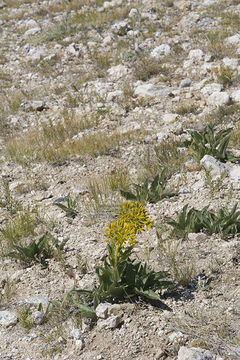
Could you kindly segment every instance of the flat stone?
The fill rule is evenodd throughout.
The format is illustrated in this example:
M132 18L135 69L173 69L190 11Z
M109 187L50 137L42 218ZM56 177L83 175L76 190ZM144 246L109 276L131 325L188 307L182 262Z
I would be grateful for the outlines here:
M216 355L212 354L209 350L207 350L199 348L188 348L184 346L181 346L179 350L177 360L216 360Z
M193 49L195 50L190 50L188 57L188 58L194 62L198 62L204 59L204 54L202 50L200 49Z
M240 44L240 34L236 34L232 36L227 38L226 38L225 42L226 40L227 45L239 46Z
M235 102L239 103L240 101L240 90L238 90L234 91L231 95L231 99Z
M39 27L34 27L36 28L31 28L26 31L23 36L24 38L25 39L29 37L29 36L33 36L40 32L41 32L41 28Z
M180 88L190 87L188 86L190 86L192 82L190 78L187 78L183 79L180 83Z
M207 102L208 105L216 107L226 105L230 102L230 97L228 93L224 92L220 92L216 91L217 92L214 92L208 97Z
M32 316L33 323L36 325L39 325L43 323L44 321L44 314L42 312L38 311L34 311L31 316Z
M221 91L223 87L221 84L216 83L206 84L201 90L201 93L205 96L210 95L215 92L221 92Z
M106 319L99 319L97 323L97 326L101 329L114 329L120 324L121 320L121 316L117 315L113 315Z
M17 316L13 313L8 311L0 311L0 326L7 327L11 326L16 325L16 324L18 320Z
M229 170L229 175L231 184L232 183L240 183L240 166L235 166Z
M236 58L229 58L227 57L222 60L224 64L225 67L229 67L232 70L238 69L237 68L239 64L239 60Z
M124 76L128 74L128 68L126 66L119 64L119 65L112 67L107 71L108 74L112 80L118 80Z
M159 99L167 98L171 91L171 88L163 86L150 84L148 84L138 85L134 92L134 95L138 97L153 97Z
M41 304L46 307L49 305L49 299L45 297L41 296L35 296L37 297L33 297L26 300L26 304L27 303L31 305L39 306Z
M209 155L206 155L201 159L200 163L205 169L210 171L211 175L212 176L214 177L219 176L225 172L229 173L228 172L229 170L228 166Z
M109 311L109 307L112 305L108 303L100 303L96 308L96 314L98 318L105 319L108 317Z
M202 233L189 233L188 235L188 239L191 241L200 241L198 242L204 241L206 240L208 236L206 234Z
M172 53L172 49L171 49L170 45L166 44L163 44L153 49L150 55L153 58L157 60L159 60L159 59Z
M73 328L70 334L70 337L76 339L76 340L79 339L77 340L81 339L83 333L81 329L75 328L74 330Z
M162 120L167 123L171 123L175 121L178 117L180 115L173 113L167 113L163 115Z

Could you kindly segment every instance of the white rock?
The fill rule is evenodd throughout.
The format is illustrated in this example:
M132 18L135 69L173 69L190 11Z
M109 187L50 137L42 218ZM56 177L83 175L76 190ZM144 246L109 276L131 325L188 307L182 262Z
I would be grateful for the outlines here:
M225 92L221 92L215 91L217 92L214 92L208 97L207 102L208 105L216 107L219 106L227 105L230 101L230 96Z
M98 318L105 319L108 317L109 311L109 307L112 305L108 303L100 303L96 308L96 314Z
M110 35L106 36L103 40L103 44L104 46L109 45L111 44L113 40L111 36Z
M117 315L113 315L106 319L99 319L97 323L97 326L101 329L114 329L120 324L121 320L121 316Z
M200 241L198 242L205 241L207 239L207 235L203 233L189 233L188 235L188 239L192 241Z
M166 44L163 44L153 49L150 55L152 57L157 60L158 60L164 56L166 56L172 53L172 49L171 49L170 45Z
M34 61L39 61L47 55L47 50L45 46L43 46L36 48L34 47L30 48L27 55L28 55L28 59Z
M41 28L39 27L34 27L36 28L31 28L25 32L23 36L24 38L25 39L30 36L33 36L40 32L41 32Z
M68 46L67 46L66 50L67 54L74 56L77 56L78 57L80 53L79 46L77 44L73 43L71 44Z
M229 175L231 184L232 183L240 183L240 166L235 166L229 170Z
M39 26L35 20L31 19L26 22L26 27L31 28L35 28L39 27Z
M122 99L123 97L123 91L119 90L115 90L115 91L108 93L107 98L107 100L106 98L107 102L111 102Z
M203 60L204 56L204 54L202 50L200 49L193 49L195 50L191 50L189 53L188 57L191 61L195 62L199 62L199 61Z
M82 350L85 346L85 342L83 338L79 339L78 338L75 342L75 343L79 350Z
M216 83L206 84L201 90L201 93L205 96L210 95L215 92L221 92L221 91L223 87L221 84Z
M73 328L70 334L70 337L75 339L77 340L81 339L83 333L82 330L81 330L77 328L74 329Z
M13 313L8 311L0 311L0 326L7 327L12 326L16 324L18 320L17 316Z
M124 76L127 75L128 71L128 68L126 66L119 64L119 65L112 67L107 71L108 74L112 80L118 80Z
M231 99L235 102L239 103L240 101L240 90L238 90L234 91L231 95Z
M180 115L173 113L168 113L164 114L162 118L163 122L167 123L171 123L175 121L178 117Z
M225 67L229 67L230 69L234 70L238 67L239 63L239 60L236 58L224 58L223 61Z
M183 79L180 83L180 88L190 87L188 86L190 86L192 82L190 78L187 78Z
M43 307L45 306L46 308L49 304L49 300L45 297L41 296L35 296L37 297L33 297L26 300L26 304L27 303L31 305L39 306L41 303Z
M127 21L122 21L115 23L111 28L113 33L114 33L120 36L126 35L127 31L130 30L129 26Z
M139 12L138 11L136 8L132 8L130 11L128 16L129 18L133 18L137 15L138 15Z
M183 340L185 336L184 335L182 332L178 331L179 332L174 332L169 335L168 338L170 343L173 343L180 340Z
M228 172L229 169L228 166L221 162L217 160L213 157L209 155L206 155L201 159L200 164L203 165L206 170L210 170L211 176L215 177L218 176L219 176L225 172L229 173Z
M240 34L236 34L232 36L227 38L226 38L225 42L226 40L227 45L240 46Z
M34 324L39 325L43 323L44 319L44 314L42 312L38 311L34 311L32 314L32 319Z
M203 349L199 348L188 348L184 346L181 346L179 350L177 360L216 360L216 356L213 354L208 350Z
M148 84L138 85L134 92L134 95L138 97L140 96L143 97L154 97L159 99L167 97L171 91L171 88L163 86L150 84Z

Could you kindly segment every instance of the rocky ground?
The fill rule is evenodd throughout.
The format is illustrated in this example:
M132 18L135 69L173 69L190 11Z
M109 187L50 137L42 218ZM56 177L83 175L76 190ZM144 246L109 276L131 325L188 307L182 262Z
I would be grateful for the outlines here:
M228 147L235 156L240 156L240 0L142 0L136 1L114 0L110 1L95 0L0 0L0 141L1 190L0 211L1 215L0 302L0 359L110 359L179 359L238 359L240 355L240 286L239 277L240 233L222 239L219 234L193 233L177 239L165 224L168 217L175 218L185 205L201 210L206 205L213 213L222 207L231 208L240 201L240 166L230 161L224 164L212 158L195 157L183 143L190 135L191 129L200 131L207 125L212 125L215 131L232 128ZM162 301L160 306L139 298L128 302L106 304L98 311L98 322L82 319L77 306L65 295L74 288L90 288L96 279L95 267L102 264L106 254L104 230L117 216L122 198L119 191L134 189L133 184L153 179L163 166L168 170L168 187L174 188L175 196L145 204L155 227L141 236L135 254L140 261L148 261L152 270L168 270L175 285L160 294ZM44 264L23 262L8 255L13 251L13 242L24 244L37 240L47 232L60 244L67 238L66 246ZM76 202L71 206L77 212L72 216L55 204L67 205L68 197Z

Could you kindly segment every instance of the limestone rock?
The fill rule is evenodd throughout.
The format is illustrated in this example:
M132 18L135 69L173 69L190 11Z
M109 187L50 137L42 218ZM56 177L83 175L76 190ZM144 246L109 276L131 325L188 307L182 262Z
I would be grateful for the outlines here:
M221 92L215 91L208 97L207 102L208 105L216 107L226 105L230 102L230 96L225 92Z
M128 68L126 66L119 64L119 65L109 68L107 72L109 76L112 80L118 80L123 77L127 75L128 71Z
M201 90L201 93L205 96L210 95L215 92L221 92L221 91L223 87L221 84L216 83L206 84Z
M191 347L193 348L188 348L184 346L181 346L179 350L177 360L221 360L219 359L224 360L221 358L213 354L208 350L197 348Z
M191 61L196 62L202 61L204 58L204 54L202 50L200 49L195 49L190 51L188 57Z
M151 57L157 60L161 59L163 57L168 55L172 53L172 49L171 49L170 45L166 44L163 44L153 49L151 53Z
M211 175L214 177L219 176L225 172L228 172L229 169L228 166L221 162L217 160L213 157L209 155L205 155L200 161L201 165L203 165L206 170L210 170Z
M140 96L143 97L154 97L158 99L166 98L170 93L171 92L171 88L159 85L148 84L138 85L134 92L134 95L138 97Z
M5 310L6 311L0 311L0 326L7 327L12 326L16 324L18 320L17 316L13 313L9 311Z

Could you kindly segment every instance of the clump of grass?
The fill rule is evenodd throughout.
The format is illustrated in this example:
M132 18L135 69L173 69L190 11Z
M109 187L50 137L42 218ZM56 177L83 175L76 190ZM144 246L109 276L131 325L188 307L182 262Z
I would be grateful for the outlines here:
M148 57L141 57L138 61L134 63L134 75L137 80L147 81L147 80L153 76L160 75L164 78L168 75L168 71L166 67L158 60L153 59Z
M175 108L175 113L179 114L177 115L183 115L181 116L192 113L193 114L197 114L198 110L196 105L192 104L188 105L190 104L186 104L182 105L176 109Z
M229 57L234 50L235 49L228 49L230 48L225 45L225 39L228 35L229 37L229 32L225 29L221 29L214 32L209 33L205 35L207 42L207 51L211 53L215 58L216 59L221 59L227 56Z
M36 235L37 228L39 229L39 225L44 223L44 219L37 208L32 209L28 208L18 212L16 216L6 222L0 229L1 239L4 248L6 247L9 252L13 247L13 243L18 243L21 239Z
M240 124L239 122L233 130L230 137L230 144L235 147L237 147L240 151Z
M55 124L51 121L42 124L35 128L33 128L23 135L19 137L13 137L7 144L7 151L11 159L24 164L35 161L63 162L70 158L71 154L83 154L88 152L97 156L97 150L100 153L110 148L114 141L110 139L108 148L107 136L102 133L99 133L95 135L88 135L83 138L73 138L78 135L78 133L95 125L95 123L89 114L84 114L80 117L78 117L72 113L63 114L63 120L58 120ZM94 136L96 137L96 142L94 142Z
M234 72L229 66L222 66L219 68L215 68L214 71L215 75L216 73L218 83L222 84L224 87L231 86L236 79L237 79L238 75L235 70Z
M100 178L93 178L90 180L88 185L90 193L90 198L87 203L86 206L96 211L103 210L115 209L119 207L120 201L120 197L119 193L120 189L124 189L127 192L130 188L130 177L127 169L117 167L112 170L110 174L105 175Z
M210 114L206 116L206 122L209 123L214 126L220 124L225 123L229 123L229 121L238 122L240 118L240 105L238 104L231 104L233 105L223 106L219 106L215 111Z
M171 138L162 141L159 145L154 147L153 152L150 148L144 158L143 164L144 166L144 171L148 178L148 174L153 177L160 171L165 167L169 176L175 173L181 172L184 168L187 157L185 152L181 151L180 147L181 143Z

